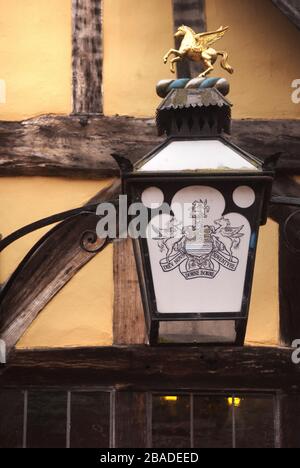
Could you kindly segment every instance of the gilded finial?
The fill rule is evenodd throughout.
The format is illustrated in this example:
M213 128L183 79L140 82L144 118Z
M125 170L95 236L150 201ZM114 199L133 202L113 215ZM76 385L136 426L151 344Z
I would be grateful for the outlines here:
M217 60L218 56L222 56L221 63L222 68L231 74L235 71L233 69L228 62L228 53L224 51L218 51L210 47L214 44L214 43L222 38L229 28L221 26L218 30L212 32L208 32L196 34L192 28L183 25L177 29L175 36L177 39L182 37L182 41L179 50L174 49L170 49L164 57L164 63L166 64L170 56L174 54L174 58L170 61L170 69L172 73L175 73L175 63L181 61L185 58L192 61L201 63L205 69L199 76L199 78L204 78L214 70L214 65Z

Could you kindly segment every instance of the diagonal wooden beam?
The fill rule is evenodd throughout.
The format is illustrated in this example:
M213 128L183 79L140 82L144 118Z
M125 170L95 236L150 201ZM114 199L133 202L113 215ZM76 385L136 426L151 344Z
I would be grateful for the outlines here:
M300 30L300 5L299 0L272 0L272 2L296 25Z
M84 213L61 223L49 231L34 247L2 289L0 299L0 339L5 342L7 353L11 350L32 322L57 293L70 281L75 274L95 256L95 252L84 251L81 246L81 240L84 233L88 231L95 231L98 218L94 213ZM120 183L117 178L114 183L109 187L100 191L93 199L93 203L102 202L113 199L120 193Z
M97 114L102 113L102 64L103 60L102 33L102 16L101 12L102 0L72 0L72 55L73 77L73 113L78 114Z

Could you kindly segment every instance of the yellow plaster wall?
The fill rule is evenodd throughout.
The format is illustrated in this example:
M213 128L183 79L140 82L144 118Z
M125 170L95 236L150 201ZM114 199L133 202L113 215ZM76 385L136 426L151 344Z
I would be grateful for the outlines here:
M300 60L300 50L299 46L300 34L294 25L268 0L206 0L208 28L212 31L222 25L230 25L230 32L215 46L229 51L231 64L235 69L235 74L230 77L231 87L230 99L235 105L233 112L234 118L300 118L300 106L293 103L291 98L292 92L292 82L300 76L299 64ZM224 71L218 66L217 72L224 75Z
M44 113L70 113L71 109L71 0L0 0L0 80L4 80L6 85L6 102L0 105L0 120L17 120Z
M267 225L260 229L259 243L258 245L252 295L246 339L247 343L257 344L274 345L278 344L279 336L279 306L278 283L279 266L278 257L279 242L278 237L278 224L269 219Z
M19 343L18 347L49 347L107 345L112 343L113 278L112 248L107 248L80 271L56 297L49 304L33 323ZM5 236L24 225L57 212L81 206L103 188L112 182L108 179L101 181L90 181L49 178L23 178L5 178L0 180L0 232ZM47 229L43 229L16 242L0 255L0 282L5 281L28 251Z
M69 113L71 109L71 0L0 0L0 80L4 80L6 85L6 103L0 103L0 119L16 120L43 113ZM283 14L267 0L206 0L208 28L213 29L222 24L230 24L231 30L217 46L229 50L230 60L236 71L232 77L228 76L232 84L231 99L235 105L234 116L245 118L300 118L300 105L291 103L292 81L300 77L298 67L300 57L299 42L299 32ZM155 94L155 84L159 79L173 77L162 61L162 55L173 45L172 0L103 0L104 38L104 110L106 114L125 114L139 116L152 116L159 101ZM218 67L215 73L227 73Z
M103 0L104 42L104 74L103 78L104 100L104 113L108 115L121 114L141 117L146 116L153 116L156 108L160 101L155 92L156 83L163 78L173 78L172 74L164 64L162 58L165 53L173 44L172 0Z
M111 183L111 179L100 181L94 181L74 180L59 178L43 178L20 177L16 178L4 178L0 179L0 232L3 237L25 225L58 212L63 211L81 206L85 203L99 191ZM0 256L0 281L3 282L12 272L28 251L32 246L48 228L47 228L31 234L21 239L2 252Z
M83 346L107 346L112 345L113 277L112 246L109 246L82 269L77 274L45 308L25 333L19 342L16 348L74 347Z

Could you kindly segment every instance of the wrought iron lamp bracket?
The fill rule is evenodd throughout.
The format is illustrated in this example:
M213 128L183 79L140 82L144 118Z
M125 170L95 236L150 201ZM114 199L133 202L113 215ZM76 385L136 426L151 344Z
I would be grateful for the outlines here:
M25 226L15 231L11 234L0 241L0 253L12 244L23 237L35 231L62 221L65 221L79 216L83 214L93 214L101 219L102 216L97 214L96 210L102 203L97 203L59 213L52 215ZM96 248L95 244L100 241L95 231L84 231L80 240L80 245L83 250L91 253L95 253L104 248L113 239L106 238L104 242L101 238L102 244ZM118 208L118 201L109 201L112 203Z
M97 203L55 214L49 217L44 218L23 227L17 230L0 241L0 253L18 240L31 233L45 227L53 225L53 224L78 218L83 215L92 215L100 220L105 215L97 215L97 209L102 203ZM85 230L82 234L79 240L80 247L87 253L94 254L101 252L114 239L107 237L103 238L99 238L96 232L96 225L94 230ZM15 271L1 289L1 284L0 287L0 303L1 303L10 285L14 280L15 276L23 269L29 260L34 255L41 245L53 231L52 230L36 243L17 267ZM114 205L118 215L118 200L109 200L108 202Z

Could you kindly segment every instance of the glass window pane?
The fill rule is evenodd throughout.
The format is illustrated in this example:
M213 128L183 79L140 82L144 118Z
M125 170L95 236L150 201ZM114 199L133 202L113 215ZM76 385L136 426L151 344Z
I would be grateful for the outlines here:
M83 392L73 393L72 391L71 400L71 427L70 444L71 448L105 448L109 447L110 417L110 394L101 392Z
M7 390L7 391L0 391L0 448L22 448L23 432L24 399L24 392Z
M275 439L274 406L274 401L272 396L262 396L254 397L248 396L241 399L240 404L235 407L236 442L237 448L274 448Z
M67 408L67 392L48 392L30 391L28 394L28 409L27 432L27 448L66 448L66 442Z
M194 396L194 448L232 448L232 408L229 404L227 398L222 396Z
M280 397L281 417L281 428L282 444L282 448L300 448L300 394L287 394Z
M152 431L152 440L153 448L190 448L190 396L188 395L175 396L170 394L169 396L159 396L153 395Z
M151 443L151 437L149 425L150 417L148 410L149 409L148 404L150 400L147 393L139 392L132 392L122 391L116 392L115 405L115 448L142 448L149 447Z

